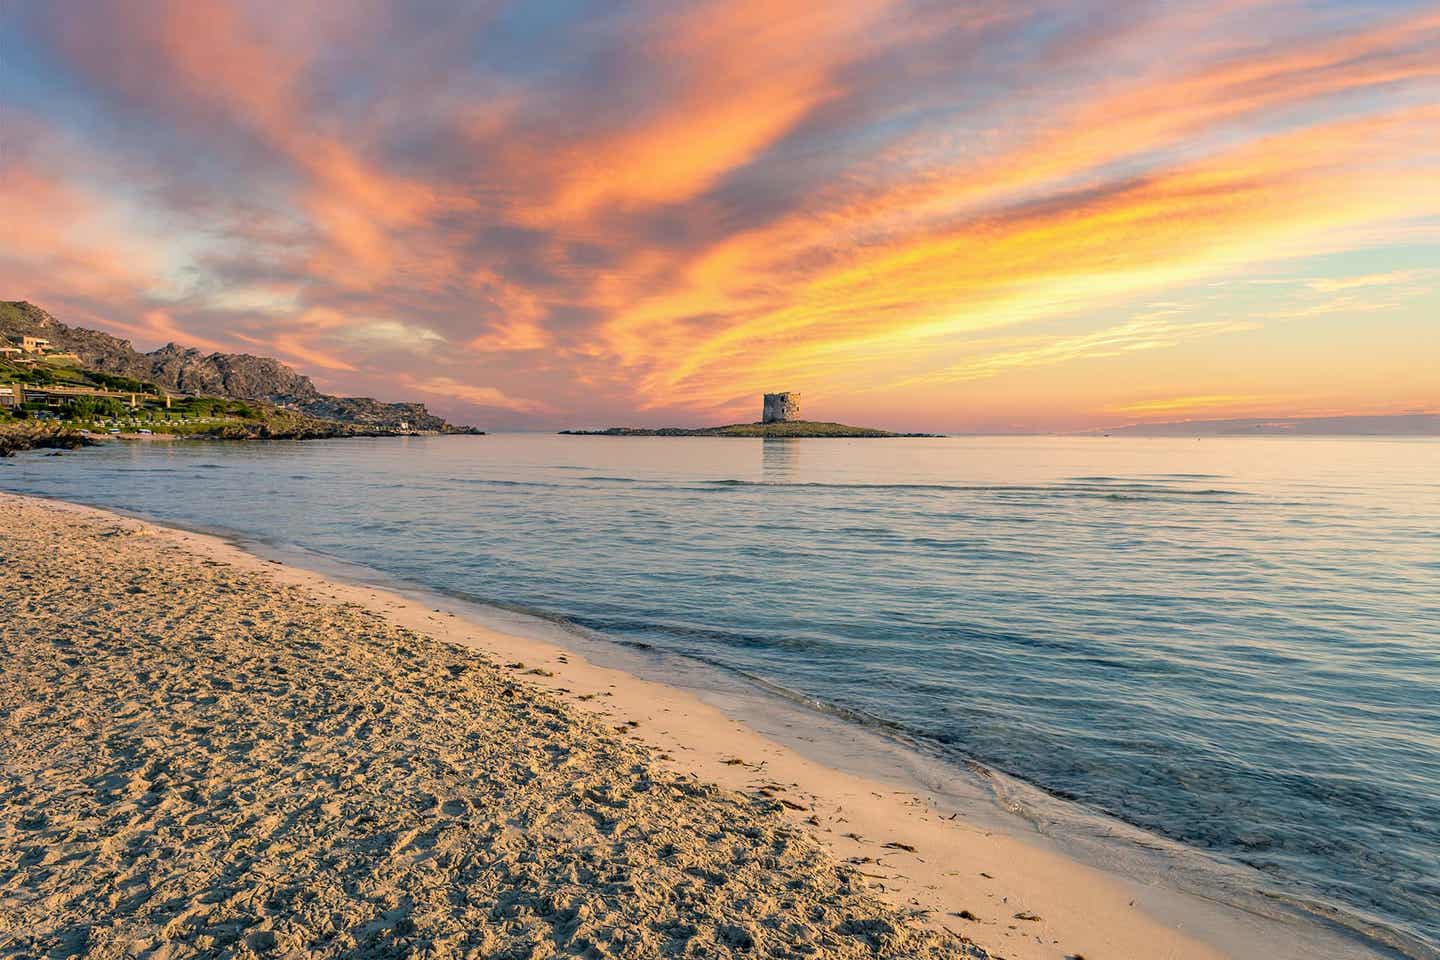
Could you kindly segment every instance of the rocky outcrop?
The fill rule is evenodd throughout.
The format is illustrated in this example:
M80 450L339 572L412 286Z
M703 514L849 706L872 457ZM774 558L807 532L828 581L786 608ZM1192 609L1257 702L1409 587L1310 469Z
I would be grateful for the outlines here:
M367 398L349 398L322 396L315 400L297 406L309 416L343 421L352 424L394 428L404 423L410 431L445 431L453 429L443 418L429 413L423 403L386 403Z
M140 354L133 350L129 341L98 331L70 327L56 320L46 311L26 301L2 301L0 305L0 339L12 339L25 335L46 338L56 350L77 353L87 365L102 372L137 378L148 375L149 365Z
M243 354L203 353L195 348L186 348L171 343L143 356L151 368L148 378L169 389L188 394L220 396L241 399L255 399L300 405L316 402L324 398L309 379L276 359Z
M93 440L76 430L55 424L28 422L0 424L0 458L9 457L20 451L34 449L47 449L68 450L93 444Z
M50 340L54 349L77 354L87 369L153 383L169 392L267 402L294 409L311 417L341 421L374 428L446 432L457 431L442 418L429 413L421 402L388 403L369 398L336 397L320 393L310 379L278 360L246 354L208 353L170 343L148 354L135 351L129 341L98 331L64 325L43 309L25 301L0 302L0 337L39 336Z

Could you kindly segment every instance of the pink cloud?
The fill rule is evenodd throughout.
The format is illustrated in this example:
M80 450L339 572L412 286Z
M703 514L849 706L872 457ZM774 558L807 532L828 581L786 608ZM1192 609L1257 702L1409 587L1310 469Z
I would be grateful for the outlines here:
M28 104L27 141L64 143L68 149L0 157L11 239L0 253L0 279L17 292L136 337L268 351L354 391L432 396L441 409L510 416L515 423L646 410L672 418L744 411L764 386L843 383L842 392L890 390L939 378L1001 380L1031 366L1059 367L1110 348L1110 304L1369 233L1384 238L1440 210L1434 97L1440 94L1440 17L1428 10L1379 21L1338 12L1297 22L1284 4L1239 0L1196 12L1027 2L990 10L865 0L828 4L702 2L652 9L607 7L582 24L555 23L508 35L502 14L431 12L373 0L355 17L318 3L285 7L232 0L96 1L81 17L63 5L39 7L22 21L56 72L25 89L76 89L73 102ZM976 330L1013 330L1023 347L957 358ZM1027 328L1051 316L1087 318L1088 329L1037 344ZM1125 328L1140 354L1189 349L1189 335L1151 339Z

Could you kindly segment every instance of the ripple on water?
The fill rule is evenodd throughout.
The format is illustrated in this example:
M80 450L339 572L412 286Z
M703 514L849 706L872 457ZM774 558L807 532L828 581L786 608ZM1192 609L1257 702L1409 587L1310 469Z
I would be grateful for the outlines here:
M1088 807L1257 868L1272 894L1390 936L1440 943L1436 861L1440 863L1440 559L1440 445L1264 440L1078 442L1053 439L764 444L731 440L633 444L588 438L490 436L392 444L190 445L97 448L59 461L22 457L3 473L3 488L98 503L313 549L442 589L545 612L631 645L695 657L963 762L972 758Z

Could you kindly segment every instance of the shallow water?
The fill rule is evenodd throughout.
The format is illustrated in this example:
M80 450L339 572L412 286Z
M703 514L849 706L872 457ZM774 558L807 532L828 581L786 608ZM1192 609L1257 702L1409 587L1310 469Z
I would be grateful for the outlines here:
M55 496L304 547L442 590L560 615L606 636L727 665L891 729L956 759L975 758L1063 797L1257 869L1256 884L1440 949L1440 441L1431 440L946 438L877 441L605 438L516 435L292 444L117 444L56 459L34 454L0 463L0 489Z

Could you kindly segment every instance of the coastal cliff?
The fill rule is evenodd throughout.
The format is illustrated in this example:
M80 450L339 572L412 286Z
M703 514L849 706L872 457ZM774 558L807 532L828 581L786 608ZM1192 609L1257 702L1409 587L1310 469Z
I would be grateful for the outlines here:
M246 354L208 353L171 343L145 354L134 349L129 341L100 331L65 325L43 309L26 301L0 301L0 341L32 336L48 340L53 350L75 354L84 368L111 376L127 378L156 386L170 393L261 402L288 409L318 422L329 421L368 429L410 432L471 433L473 428L454 426L416 402L384 402L369 398L341 397L322 394L311 380L277 359ZM299 429L318 432L317 424L291 425Z

